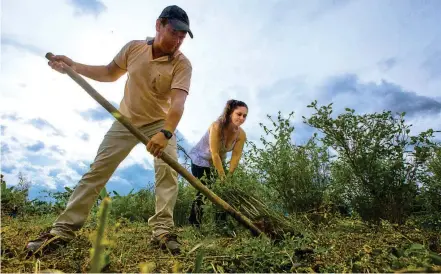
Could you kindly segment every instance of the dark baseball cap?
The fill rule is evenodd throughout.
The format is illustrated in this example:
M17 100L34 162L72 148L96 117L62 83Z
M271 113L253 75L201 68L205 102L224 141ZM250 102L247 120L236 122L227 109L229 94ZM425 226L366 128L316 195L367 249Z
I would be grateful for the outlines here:
M172 6L167 6L161 13L158 18L167 18L169 22L175 30L184 31L188 32L191 38L193 38L193 34L190 29L190 24L189 19L186 12L181 8L175 5L170 5Z

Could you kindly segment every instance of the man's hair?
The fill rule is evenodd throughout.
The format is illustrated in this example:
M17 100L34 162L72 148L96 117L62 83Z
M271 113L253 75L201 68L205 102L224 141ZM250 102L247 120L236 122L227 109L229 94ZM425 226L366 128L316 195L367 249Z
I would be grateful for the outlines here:
M232 100L228 100L221 115L218 119L219 124L220 128L220 133L219 133L222 137L222 133L224 129L228 126L231 121L231 115L234 111L236 109L239 107L246 107L248 110L248 106L242 101L231 99Z
M159 21L160 19L160 23L162 26L166 26L169 22L168 23L168 18L160 18Z

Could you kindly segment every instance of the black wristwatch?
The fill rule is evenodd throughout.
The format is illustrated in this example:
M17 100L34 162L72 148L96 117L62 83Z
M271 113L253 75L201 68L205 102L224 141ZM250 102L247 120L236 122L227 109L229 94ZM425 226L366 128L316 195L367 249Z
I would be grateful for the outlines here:
M165 136L167 139L171 139L173 137L173 133L167 130L163 129L161 129L160 132L162 132Z

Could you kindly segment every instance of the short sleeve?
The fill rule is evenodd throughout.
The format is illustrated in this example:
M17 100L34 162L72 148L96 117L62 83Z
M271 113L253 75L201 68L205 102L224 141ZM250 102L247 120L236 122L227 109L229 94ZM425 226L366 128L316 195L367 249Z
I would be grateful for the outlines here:
M192 73L192 68L191 63L187 60L181 60L176 66L173 76L171 85L171 89L180 89L185 91L189 93L191 81Z
M122 69L127 70L127 63L129 52L130 54L131 46L133 45L134 41L130 41L124 45L114 58L113 60L116 64L116 65Z

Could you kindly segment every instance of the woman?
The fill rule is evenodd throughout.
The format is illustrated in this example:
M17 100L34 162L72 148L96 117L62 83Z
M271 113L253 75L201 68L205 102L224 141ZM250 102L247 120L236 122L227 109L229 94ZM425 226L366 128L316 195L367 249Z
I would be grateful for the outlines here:
M248 114L248 107L244 102L236 100L228 100L222 114L216 121L212 123L207 131L197 144L193 148L189 154L192 163L191 166L192 174L204 184L207 185L218 176L223 183L226 177L224 166L227 152L232 152L228 177L231 176L236 168L242 155L243 148L246 138L245 131L240 127L245 121ZM203 195L198 192L192 206L189 222L199 228L202 218ZM225 221L226 217L225 212L216 214L216 222Z

